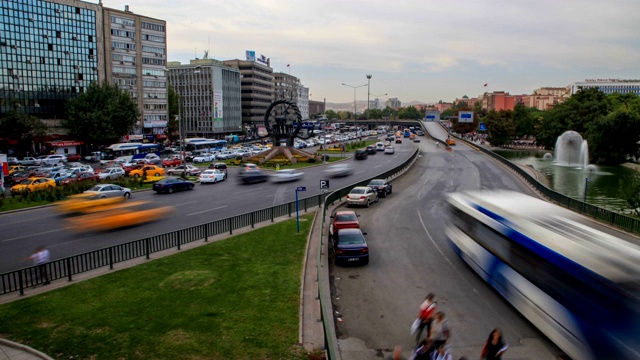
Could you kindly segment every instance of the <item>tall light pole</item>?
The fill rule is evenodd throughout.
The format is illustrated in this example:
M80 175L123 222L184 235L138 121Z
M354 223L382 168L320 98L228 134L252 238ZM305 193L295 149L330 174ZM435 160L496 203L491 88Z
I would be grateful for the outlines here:
M358 86L354 86L343 83L341 84L344 86L345 86L353 88L354 92L354 127L356 123L356 89L362 87L367 86L367 84L362 85Z
M368 93L367 100L367 119L369 118L370 104L370 80L372 76L373 75L366 75L367 81L368 79L367 86Z

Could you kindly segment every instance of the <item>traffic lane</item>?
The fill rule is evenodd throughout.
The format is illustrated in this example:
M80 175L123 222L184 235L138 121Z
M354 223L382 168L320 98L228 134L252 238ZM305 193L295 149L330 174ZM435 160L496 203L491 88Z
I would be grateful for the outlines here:
M61 258L172 231L178 229L197 225L295 200L295 186L307 186L307 192L299 194L300 198L321 194L318 181L328 178L324 175L325 165L306 168L304 180L287 184L264 183L249 185L238 184L236 177L239 168L230 167L228 180L215 184L199 185L192 191L177 192L170 195L156 193L152 191L135 192L132 196L133 201L148 201L157 206L172 206L176 209L169 218L143 225L102 233L73 231L54 207L49 207L27 210L0 216L0 227L4 232L3 238L0 242L0 272L5 272L31 265L25 260L37 246L46 246L51 252L53 259ZM343 178L330 179L331 188L337 188L349 185L380 173L408 159L412 153L412 147L408 146L393 156L380 156L376 161L373 157L364 162L351 160L356 168L354 175Z
M473 179L476 175L481 178L493 178L500 169L481 162L456 161L452 171L450 155L443 151L438 152L433 144L427 144L423 155L409 172L394 182L394 190L392 195L367 209L357 209L370 249L370 262L367 266L350 268L331 266L335 289L333 300L344 321L338 324L342 337L361 338L370 349L387 349L399 344L406 349L413 347L414 339L409 333L409 328L417 314L417 308L427 293L434 292L440 308L446 315L452 328L451 346L455 348L476 347L480 349L490 329L501 326L507 340L514 345L520 338L536 338L553 352L554 346L463 263L450 248L444 235L444 225L448 220L444 197L451 187L457 189L462 186L472 190L483 182ZM504 179L501 186L513 186L512 190L523 190L518 181ZM502 173L503 177L513 177L508 173Z

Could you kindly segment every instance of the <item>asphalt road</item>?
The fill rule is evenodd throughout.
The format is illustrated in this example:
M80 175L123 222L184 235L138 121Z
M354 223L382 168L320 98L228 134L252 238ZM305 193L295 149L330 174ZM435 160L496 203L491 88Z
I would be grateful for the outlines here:
M270 182L248 185L239 184L235 178L237 168L230 168L228 180L217 184L197 185L193 191L178 192L170 195L165 194L159 195L152 191L135 192L131 199L149 201L155 206L172 205L175 209L174 214L169 218L157 222L120 230L101 233L90 232L84 233L73 231L63 218L56 212L55 207L44 207L0 215L0 272L6 272L32 265L26 259L37 246L45 246L51 251L52 260L135 240L240 214L288 202L295 200L295 187L304 185L308 191L299 194L300 199L320 194L319 181L328 177L324 173L326 166L321 165L304 169L304 179L292 183L276 184ZM356 171L348 177L330 179L331 188L338 188L376 175L396 166L410 157L416 145L410 141L395 145L396 153L392 155L379 153L363 161L345 160L355 165Z

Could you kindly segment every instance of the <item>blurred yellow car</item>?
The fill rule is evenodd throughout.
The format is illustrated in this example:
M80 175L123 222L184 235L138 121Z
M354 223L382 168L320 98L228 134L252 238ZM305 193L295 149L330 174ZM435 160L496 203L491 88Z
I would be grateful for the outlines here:
M98 212L81 216L73 217L67 220L74 229L80 231L105 231L142 224L164 218L173 212L173 208L169 206L160 207L156 207L152 204L145 202L135 202L137 203L115 205L108 210Z
M156 166L157 165L146 165L140 169L131 170L129 173L129 176L134 177L140 177L144 174L149 177L154 176L163 176L165 173L164 168Z
M24 166L20 165L14 165L9 167L9 174L11 174L15 172L21 172L25 170L26 168Z
M52 188L55 188L56 186L55 180L47 178L41 177L33 177L22 181L20 184L14 185L11 189L11 193L19 193L24 191L28 191L30 192Z
M117 204L121 202L125 201L125 197L116 197L96 199L92 194L84 193L73 195L66 200L59 202L57 208L58 211L65 214L82 213L94 212L96 208L100 208Z
M450 146L454 146L456 145L456 141L450 138L446 140L446 144Z

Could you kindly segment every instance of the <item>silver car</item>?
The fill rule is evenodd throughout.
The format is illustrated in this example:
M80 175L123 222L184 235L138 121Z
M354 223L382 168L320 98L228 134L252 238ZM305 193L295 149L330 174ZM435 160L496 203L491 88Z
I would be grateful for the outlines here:
M364 206L369 207L371 203L376 202L379 200L377 191L367 186L359 186L353 188L346 198L348 207L353 205Z
M121 197L130 198L131 194L131 189L122 187L118 185L112 184L100 184L94 186L88 190L83 193L90 195L95 198L100 198Z
M345 164L340 164L330 165L325 172L327 176L334 177L344 177L349 175L353 173L354 169L350 164L343 163Z
M271 175L271 181L275 183L295 181L303 178L304 172L298 170L292 169L283 169L275 172Z

